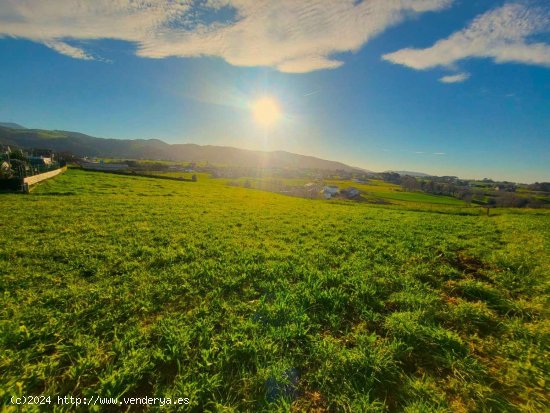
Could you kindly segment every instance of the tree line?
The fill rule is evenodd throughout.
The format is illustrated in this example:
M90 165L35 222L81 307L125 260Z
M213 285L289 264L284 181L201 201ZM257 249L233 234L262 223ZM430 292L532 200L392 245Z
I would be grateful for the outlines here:
M550 183L546 182L520 186L509 181L497 182L487 179L480 181L463 180L451 176L437 177L433 176L425 177L402 176L397 173L390 172L381 174L384 181L399 184L403 190L410 192L421 192L434 195L450 196L474 204L497 207L530 207L534 208L548 206L550 197ZM521 188L526 191L521 192L517 190Z

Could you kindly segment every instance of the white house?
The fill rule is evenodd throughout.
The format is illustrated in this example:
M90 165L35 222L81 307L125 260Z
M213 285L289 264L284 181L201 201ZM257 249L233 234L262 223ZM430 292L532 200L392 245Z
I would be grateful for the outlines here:
M321 192L325 199L330 199L335 195L339 193L339 188L336 186L325 186Z
M127 164L108 163L88 162L81 162L80 164L83 169L103 171L118 171L125 170L129 168Z

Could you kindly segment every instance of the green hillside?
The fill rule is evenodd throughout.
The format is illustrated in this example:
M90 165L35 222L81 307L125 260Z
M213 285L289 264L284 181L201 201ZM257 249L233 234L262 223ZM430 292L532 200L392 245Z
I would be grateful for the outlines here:
M266 412L276 411L431 412L514 411L541 412L550 407L547 388L548 296L550 217L547 211L501 209L489 218L474 208L420 203L389 205L300 199L227 185L225 181L201 178L196 183L104 174L71 169L67 173L38 185L29 195L7 194L0 195L0 226L4 235L0 248L0 284L2 293L0 343L0 395L70 395L81 397L127 397L151 396L190 399L183 411ZM82 407L83 411L109 411L98 405ZM60 411L75 411L69 406L55 406Z
M218 165L227 165L243 167L280 168L290 168L356 171L357 169L339 162L321 159L311 156L301 155L283 151L256 151L223 146L188 144L170 144L158 139L108 139L95 137L80 133L67 131L32 129L15 129L0 126L0 145L11 145L25 149L42 148L51 149L58 152L68 152L81 157L97 157L139 159L150 159L193 162L206 162Z

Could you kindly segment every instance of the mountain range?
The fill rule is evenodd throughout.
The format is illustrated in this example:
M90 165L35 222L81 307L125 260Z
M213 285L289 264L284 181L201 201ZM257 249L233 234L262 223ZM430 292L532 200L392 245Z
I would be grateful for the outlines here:
M108 139L95 137L76 132L57 130L27 129L17 123L0 123L0 144L27 149L49 149L59 152L68 152L81 157L100 157L134 159L166 160L188 162L206 162L221 166L306 169L331 170L343 170L349 172L369 172L362 169L353 167L340 162L326 160L310 156L296 154L284 151L256 151L223 146L188 144L170 144L158 139Z

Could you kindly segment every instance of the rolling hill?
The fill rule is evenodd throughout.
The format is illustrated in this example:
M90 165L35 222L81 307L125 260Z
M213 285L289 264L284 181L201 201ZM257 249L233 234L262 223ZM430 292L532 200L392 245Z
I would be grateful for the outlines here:
M158 139L108 139L95 137L76 132L53 130L31 129L18 129L0 126L0 144L23 148L38 148L51 149L59 152L68 151L78 156L165 160L195 162L207 162L218 165L252 167L291 168L329 170L343 170L348 171L361 170L342 163L283 151L275 151L271 152L247 150L232 147L190 144L170 144Z
M26 129L25 127L16 123L10 122L0 122L0 127L3 127L17 129Z
M423 177L427 177L432 175L425 173L421 172L409 171L398 171L393 170L387 172L393 172L397 173L402 176Z

